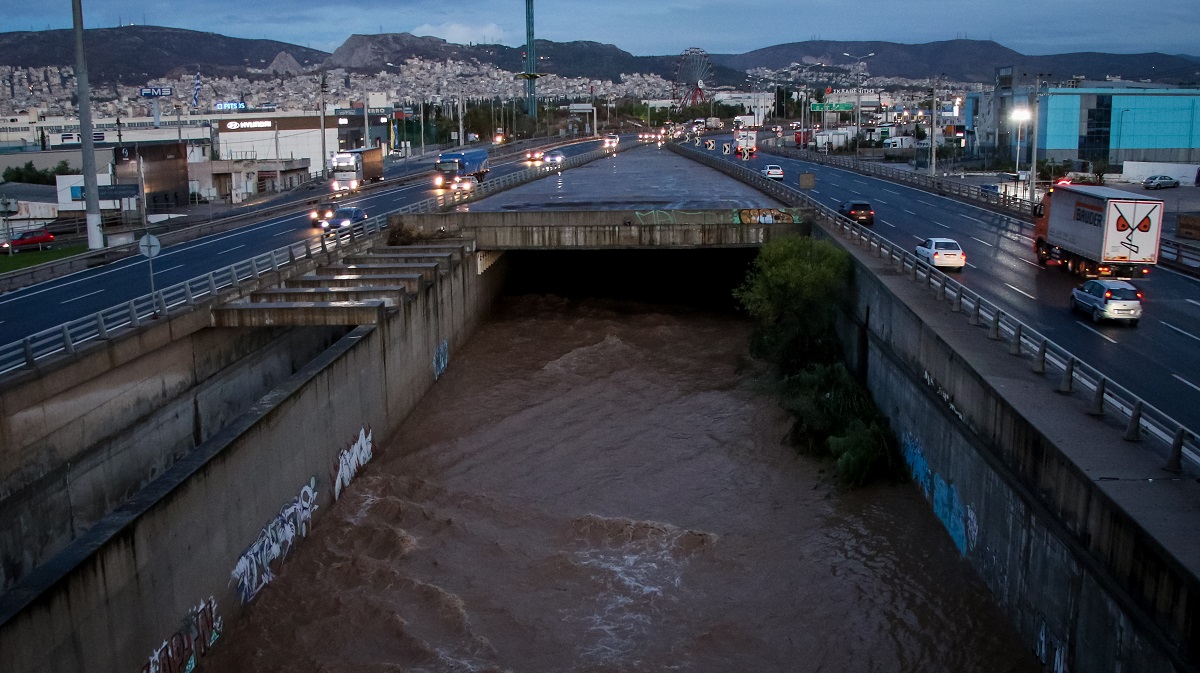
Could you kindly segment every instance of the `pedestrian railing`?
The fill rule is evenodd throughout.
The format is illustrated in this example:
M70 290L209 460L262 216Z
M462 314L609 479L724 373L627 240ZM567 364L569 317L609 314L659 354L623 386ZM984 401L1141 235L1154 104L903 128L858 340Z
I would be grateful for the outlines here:
M1112 412L1123 418L1126 426L1124 439L1138 442L1146 435L1169 447L1165 457L1164 470L1182 472L1184 458L1194 470L1200 465L1200 443L1197 433L1146 402L1031 326L1006 313L1000 305L975 292L922 260L906 248L890 241L870 228L860 225L795 189L778 185L793 192L792 203L799 201L813 209L816 221L830 227L855 245L863 247L915 282L924 285L940 301L949 303L952 311L962 313L971 324L987 328L987 339L1006 344L1010 354L1025 359L1035 372L1058 375L1057 390L1064 393L1082 392L1093 397L1087 413L1098 416ZM721 160L683 145L676 149L755 187L763 177L733 162Z

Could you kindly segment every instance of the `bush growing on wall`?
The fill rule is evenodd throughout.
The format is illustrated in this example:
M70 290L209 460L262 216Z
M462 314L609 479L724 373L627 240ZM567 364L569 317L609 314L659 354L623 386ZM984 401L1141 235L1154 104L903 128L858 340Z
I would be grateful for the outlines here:
M775 364L779 375L776 391L782 405L795 419L787 440L801 452L835 459L837 476L845 483L858 486L897 467L894 437L865 390L845 368L841 346L834 328L838 310L846 298L850 271L849 255L831 243L795 235L764 245L745 282L733 294L757 324L751 343L751 354Z

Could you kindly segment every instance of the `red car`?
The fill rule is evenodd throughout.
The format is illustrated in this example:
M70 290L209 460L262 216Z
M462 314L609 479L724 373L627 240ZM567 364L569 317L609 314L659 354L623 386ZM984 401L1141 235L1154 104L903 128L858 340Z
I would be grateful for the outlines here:
M32 250L51 249L55 237L46 228L29 230L21 233L14 239L0 243L0 252L6 253L10 252L18 252L24 250Z

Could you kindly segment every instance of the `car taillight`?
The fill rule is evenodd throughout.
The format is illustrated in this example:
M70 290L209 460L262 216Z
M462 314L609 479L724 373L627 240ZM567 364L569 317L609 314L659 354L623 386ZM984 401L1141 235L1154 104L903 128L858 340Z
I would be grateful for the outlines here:
M1112 295L1111 291L1106 291L1104 296L1106 300L1112 299Z
M1136 295L1137 298L1140 302L1143 298L1143 294L1141 292L1137 292Z
M1150 273L1150 269L1148 267L1144 267L1141 271L1143 275L1147 275Z
M934 252L932 256L932 257L936 258L940 256L940 253L936 252Z

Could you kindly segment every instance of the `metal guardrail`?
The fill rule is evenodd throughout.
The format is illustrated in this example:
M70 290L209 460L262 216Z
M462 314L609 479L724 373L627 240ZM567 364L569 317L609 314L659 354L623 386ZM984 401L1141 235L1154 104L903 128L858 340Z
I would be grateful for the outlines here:
M70 355L90 342L109 339L120 330L141 327L144 323L164 317L181 308L192 309L198 302L219 297L226 290L260 278L261 274L290 269L301 259L311 259L314 254L325 253L386 229L389 214L438 212L545 176L550 173L579 166L617 152L616 148L595 151L568 158L560 164L537 166L481 183L478 188L469 192L450 191L368 219L331 235L321 234L137 298L130 301L31 335L21 340L0 347L0 376L16 371L35 368L38 362L57 355Z
M914 253L888 240L873 230L858 224L797 190L778 185L794 193L794 197L814 209L816 219L833 227L854 244L863 246L909 277L914 282L923 284L936 294L937 300L950 303L952 311L965 313L972 325L987 326L989 339L1007 343L1010 353L1029 361L1034 372L1046 373L1049 367L1062 373L1056 390L1067 394L1078 388L1091 393L1093 399L1088 413L1099 415L1112 411L1121 415L1126 421L1125 440L1138 441L1144 433L1170 447L1164 469L1174 472L1182 471L1184 457L1193 469L1200 467L1200 443L1197 433L1146 402L1032 327L1021 322L994 303L916 257ZM724 161L687 147L677 148L708 165L719 163L722 171L755 187L763 178L759 174L729 161Z
M1020 225L1022 230L1031 231L1034 225L1025 218L1032 217L1034 202L1007 196L948 179L891 168L881 164L859 161L851 157L831 156L816 152L765 144L760 146L778 155L818 164L829 165L895 182L903 183L934 193L951 196L977 203L994 211L1008 211L1001 213ZM1193 275L1200 275L1200 246L1181 242L1175 239L1161 238L1159 263Z

